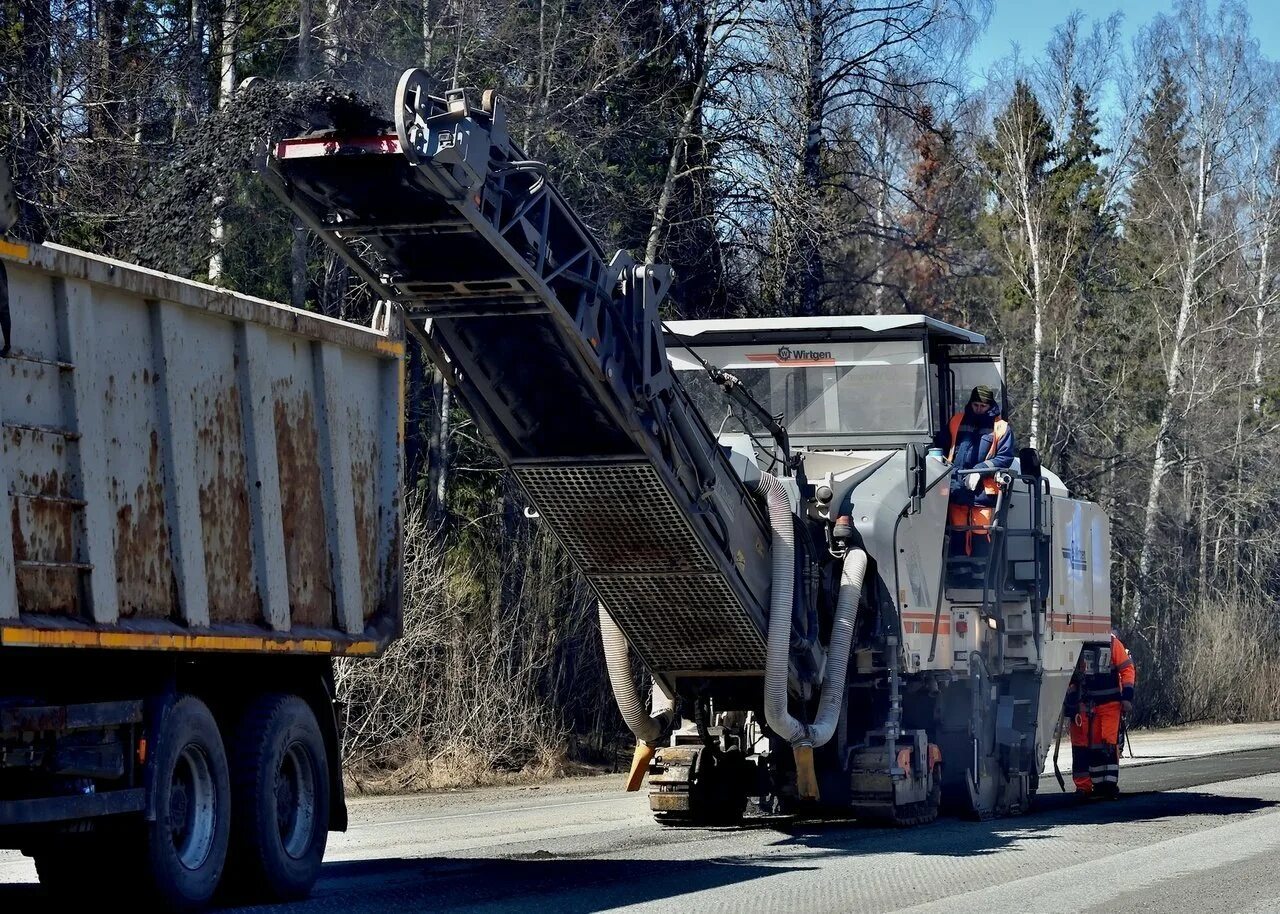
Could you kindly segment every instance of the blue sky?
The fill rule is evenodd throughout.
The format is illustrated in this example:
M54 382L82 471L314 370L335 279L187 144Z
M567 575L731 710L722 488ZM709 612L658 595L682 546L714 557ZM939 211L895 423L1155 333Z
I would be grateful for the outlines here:
M1079 0L1055 3L1043 0L995 0L990 23L985 33L978 39L969 59L970 70L976 75L983 73L998 60L1011 52L1013 43L1019 44L1023 58L1040 56L1054 29L1073 10L1080 10L1090 22L1104 20L1113 12L1119 10L1124 13L1122 31L1126 44L1138 30L1160 12L1173 12L1174 0ZM1273 61L1280 60L1280 0L1245 0L1252 20L1252 34L1259 41L1262 52ZM1211 8L1216 6L1216 0L1208 0Z

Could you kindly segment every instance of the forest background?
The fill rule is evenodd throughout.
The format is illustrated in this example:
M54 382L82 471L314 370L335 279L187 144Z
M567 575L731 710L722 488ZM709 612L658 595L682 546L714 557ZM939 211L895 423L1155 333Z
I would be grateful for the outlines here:
M369 315L368 291L272 199L246 167L198 168L230 124L253 127L255 112L236 112L237 87L250 75L294 83L312 81L386 101L405 67L422 66L441 84L495 88L507 99L515 137L552 175L603 243L676 268L667 317L922 313L981 331L1005 351L1018 444L1033 444L1072 491L1102 504L1112 520L1114 621L1138 657L1140 722L1280 718L1280 541L1280 360L1275 337L1280 259L1280 69L1262 53L1243 3L1182 0L1144 22L1066 14L1044 47L1017 50L976 74L971 53L993 16L982 0L453 0L0 0L0 152L13 168L24 215L19 231L357 321ZM521 497L426 361L411 355L406 634L380 661L339 667L349 714L346 751L365 787L475 783L513 772L552 772L614 755L624 740L602 666L591 595L548 533L524 517Z

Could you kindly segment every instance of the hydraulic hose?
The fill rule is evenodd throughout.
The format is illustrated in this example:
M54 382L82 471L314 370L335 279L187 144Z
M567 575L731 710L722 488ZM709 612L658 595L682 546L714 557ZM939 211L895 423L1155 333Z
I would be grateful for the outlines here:
M846 685L849 657L856 626L857 612L867 565L867 554L861 549L850 550L844 559L831 638L827 653L828 663L822 687L818 712L813 725L805 725L790 714L788 703L788 680L793 611L795 538L793 514L785 490L775 476L764 473L756 489L767 501L772 537L772 577L766 660L765 695L765 718L770 729L792 745L796 760L798 789L804 799L817 799L818 791L812 753L831 739L838 722Z
M772 577L767 642L765 688L765 718L771 730L794 746L806 740L808 735L805 726L791 715L788 708L788 673L793 611L795 536L793 514L784 487L772 474L762 473L756 490L764 496L768 509L772 538Z
M856 631L857 613L868 560L866 552L860 549L851 549L844 558L830 643L828 647L826 673L822 687L820 705L814 722L809 729L814 746L821 746L830 740L838 723L847 679L848 666L853 639Z
M652 745L659 741L674 712L674 702L654 683L652 694L652 711L647 713L633 678L626 637L601 604L598 611L606 664L617 705L626 725L641 742Z

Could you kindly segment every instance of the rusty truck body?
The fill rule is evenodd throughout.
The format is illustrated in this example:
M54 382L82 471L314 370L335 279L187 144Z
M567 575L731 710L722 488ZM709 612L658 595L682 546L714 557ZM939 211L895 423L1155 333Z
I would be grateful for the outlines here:
M102 890L109 880L129 880L130 894L173 908L203 905L222 881L253 887L261 898L294 898L311 888L329 830L346 827L331 658L375 654L399 632L401 597L401 444L403 342L389 310L376 315L373 327L359 326L62 247L0 241L0 259L11 321L0 368L0 474L8 503L0 513L0 844L32 854L43 881L57 888Z

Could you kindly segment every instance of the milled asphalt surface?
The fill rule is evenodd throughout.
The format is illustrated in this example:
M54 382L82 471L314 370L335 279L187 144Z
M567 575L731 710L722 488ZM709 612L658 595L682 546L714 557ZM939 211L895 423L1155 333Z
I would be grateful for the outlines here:
M1122 800L1079 805L1059 792L1052 776L1043 780L1038 806L1028 815L982 823L947 818L917 829L887 829L846 821L801 821L757 815L738 828L664 828L652 822L644 794L622 794L618 776L574 780L536 788L509 788L351 801L352 828L332 837L321 879L308 902L244 910L301 912L502 911L721 911L998 912L1127 911L1280 912L1280 724L1135 734L1133 759L1125 759ZM29 860L0 850L0 912L45 903ZM1061 763L1069 779L1069 747L1063 746Z

